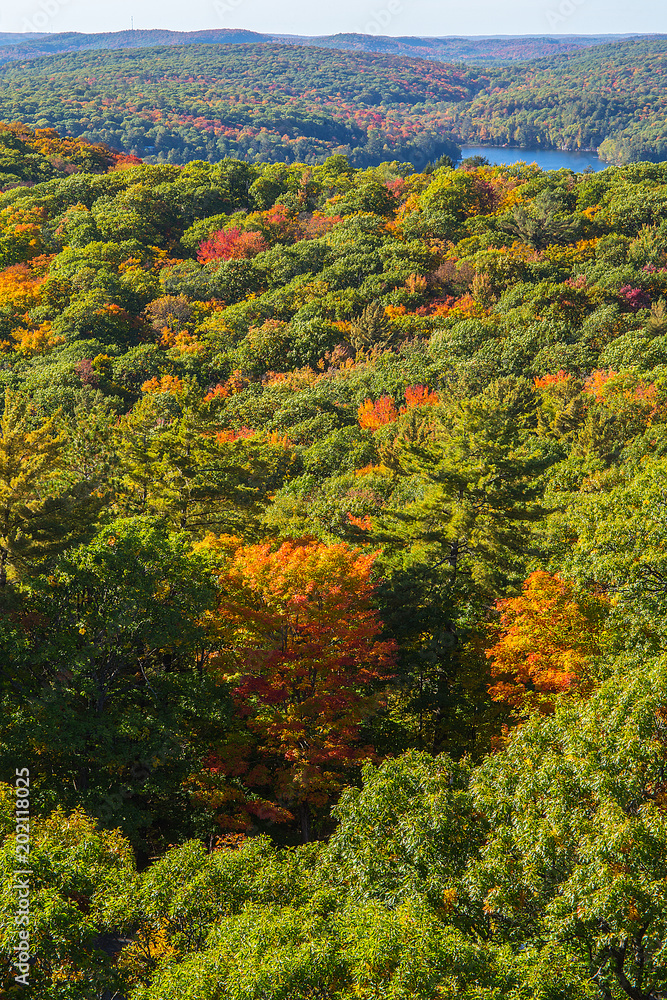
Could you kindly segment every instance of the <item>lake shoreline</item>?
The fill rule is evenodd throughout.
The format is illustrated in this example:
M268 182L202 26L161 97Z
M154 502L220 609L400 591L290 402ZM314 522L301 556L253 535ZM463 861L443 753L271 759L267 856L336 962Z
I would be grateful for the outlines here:
M461 148L463 159L475 156L483 156L495 165L514 165L521 162L531 163L535 162L542 170L550 170L566 168L579 172L590 169L596 172L606 169L612 165L600 159L597 150L583 150L546 149L538 147L530 147L483 145L477 144L473 145L463 144Z

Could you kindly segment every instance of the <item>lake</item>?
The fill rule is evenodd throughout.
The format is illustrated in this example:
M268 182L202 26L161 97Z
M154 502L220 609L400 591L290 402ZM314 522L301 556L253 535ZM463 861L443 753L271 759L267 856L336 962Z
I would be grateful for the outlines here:
M583 151L575 152L555 150L546 150L538 148L527 148L487 146L467 146L462 146L462 153L464 158L477 155L486 157L492 164L512 164L522 161L529 163L535 162L542 170L556 170L562 168L567 168L580 172L589 167L596 171L602 170L610 165L600 160L596 153Z

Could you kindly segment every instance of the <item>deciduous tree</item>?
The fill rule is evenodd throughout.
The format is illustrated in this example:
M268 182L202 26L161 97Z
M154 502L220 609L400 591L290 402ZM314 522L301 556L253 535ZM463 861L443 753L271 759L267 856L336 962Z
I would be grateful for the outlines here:
M249 736L239 740L236 761L222 747L213 766L228 774L242 775L246 785L274 798L277 803L298 812L304 841L310 838L309 806L324 806L340 787L342 777L374 753L363 733L363 723L378 709L378 690L390 677L394 659L394 643L381 639L381 623L373 604L372 570L377 554L366 554L343 543L331 546L303 539L274 547L270 543L239 548L221 582L223 596L219 612L230 624L226 651L220 653L220 667L233 685L234 697ZM250 797L244 805L253 809Z

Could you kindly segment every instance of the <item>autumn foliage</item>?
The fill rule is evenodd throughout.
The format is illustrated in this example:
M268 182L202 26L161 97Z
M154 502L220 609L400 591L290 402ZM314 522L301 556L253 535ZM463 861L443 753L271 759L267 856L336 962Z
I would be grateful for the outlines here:
M494 646L487 651L494 681L489 690L494 699L520 709L536 705L546 712L550 709L553 695L578 689L586 685L588 671L593 659L599 652L599 629L605 603L589 596L576 594L572 584L558 576L537 570L524 582L520 596L497 601L496 608L500 614L500 634Z
M260 233L251 231L247 232L235 227L225 230L218 230L206 240L200 244L197 256L200 263L206 263L211 261L250 258L267 249L268 245Z
M362 429L375 430L382 426L395 421L398 417L398 412L392 398L388 396L382 396L378 400L374 401L367 399L360 406L358 412L358 419L359 425Z
M314 540L287 541L277 548L268 543L239 548L222 580L221 620L228 624L227 649L218 655L220 669L233 688L233 696L245 731L236 734L208 760L212 771L241 779L249 791L240 803L235 795L236 814L231 826L260 809L266 814L267 798L284 811L270 818L283 818L285 808L299 810L303 832L309 806L323 806L337 789L346 770L374 757L373 747L362 737L361 724L378 709L380 686L390 678L394 662L394 643L380 638L382 625L373 604L372 570L378 553L366 554L343 543L328 546ZM230 817L223 816L222 825L230 825Z
M359 426L363 429L375 430L398 419L399 414L403 414L413 408L428 406L438 406L440 396L423 385L407 386L405 393L405 405L397 409L393 399L389 396L382 396L375 402L367 398L358 408L358 418Z
M540 377L536 377L533 381L535 388L539 390L548 389L568 381L571 376L563 370L561 370L554 374L549 373Z

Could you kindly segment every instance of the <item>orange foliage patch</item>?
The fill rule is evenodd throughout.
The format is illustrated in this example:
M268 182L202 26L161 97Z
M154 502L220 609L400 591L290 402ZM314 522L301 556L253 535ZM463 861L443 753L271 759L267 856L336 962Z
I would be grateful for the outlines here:
M664 411L664 393L659 392L658 387L654 382L648 382L631 371L619 373L610 370L606 371L599 370L592 373L585 383L585 391L594 396L596 400L602 402L626 422L628 426L647 426L653 422L658 414L662 415Z
M137 156L130 154L115 154L115 161L113 165L110 169L111 171L129 169L133 167L141 165L143 161Z
M348 512L348 519L351 524L361 530L368 531L372 529L372 523L370 517L366 515L362 517L358 517Z
M398 317L407 315L407 309L405 305L393 306L392 304L385 306L385 314L391 321ZM347 324L348 328L349 324Z
M301 237L301 227L297 218L290 215L284 205L276 204L271 209L258 214L258 222L270 240L278 242L291 242Z
M226 430L216 433L216 439L219 444L230 443L239 440L247 439L255 435L255 431L252 429L245 426L235 430Z
M405 398L406 406L402 407L400 412L403 413L412 408L426 406L438 406L440 401L437 392L433 391L422 385L416 385L414 386L408 386L405 391Z
M435 406L439 404L439 397L437 393L421 385L407 387L405 391L405 404L398 411L393 400L390 396L383 396L374 402L368 398L361 404L358 410L358 418L359 426L363 429L375 430L398 419L399 414L403 414L412 408L428 406Z
M165 375L159 378L155 377L143 383L142 388L142 392L149 395L166 394L181 395L184 390L184 383L178 376Z
M223 399L236 394L240 392L249 385L249 380L244 377L239 371L234 371L224 384L218 384L205 395L204 402L210 402L215 399Z
M482 318L487 315L488 310L482 305L470 294L466 293L461 298L456 301L449 314L464 318Z
M24 313L39 303L39 287L41 282L35 278L30 269L24 263L8 267L0 273L0 307L5 311L9 309L16 315Z
M268 245L262 235L256 232L244 232L237 227L233 227L227 230L219 230L200 244L197 256L198 262L203 263L219 260L242 259L253 257L267 249Z
M355 471L355 475L358 477L362 477L373 474L378 473L382 471L383 467L378 465L369 464Z
M567 381L571 376L563 370L561 370L555 374L547 374L541 377L536 377L534 380L534 385L536 389L540 390L549 388Z
M65 337L53 334L51 323L47 321L24 330L17 329L12 332L15 340L15 349L18 354L29 356L41 354L64 342Z
M500 613L500 637L494 646L487 651L494 683L489 689L491 696L516 708L521 708L533 704L545 711L551 710L551 696L576 689L585 684L588 664L599 650L599 628L604 608L604 602L586 595L577 595L572 584L557 575L553 576L543 571L535 571L524 583L519 597L497 601L496 607Z
M383 396L374 402L369 399L365 400L360 406L358 410L358 418L359 426L363 429L375 430L382 426L395 421L398 417L398 412L392 398L388 396Z
M305 239L316 239L325 235L338 223L343 220L341 216L330 216L315 212L301 227L302 234Z
M610 369L608 370L596 370L585 380L585 391L593 395L598 399L604 397L604 388L609 381L615 377L618 373Z
M162 348L167 349L175 349L183 354L198 355L202 353L206 350L205 345L194 335L185 330L177 331L165 326L161 332L159 343Z

